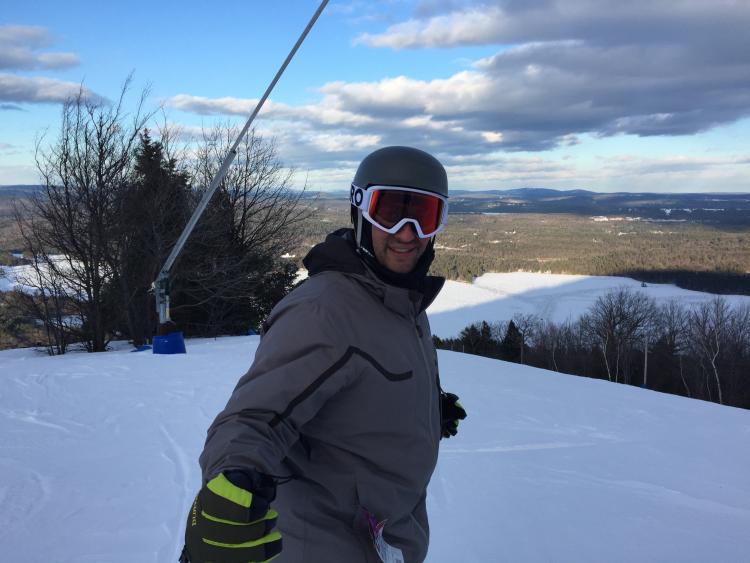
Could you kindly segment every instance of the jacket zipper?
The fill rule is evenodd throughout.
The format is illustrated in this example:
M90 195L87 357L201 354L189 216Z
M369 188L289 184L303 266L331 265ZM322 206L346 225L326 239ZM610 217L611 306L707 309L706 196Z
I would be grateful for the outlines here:
M431 366L425 354L425 348L423 344L424 333L419 325L418 317L414 317L414 324L418 338L418 343L426 370L429 376L432 376L432 370L436 368L436 366ZM442 426L442 410L441 391L442 391L437 373L434 376L437 389L437 395L439 418L438 424ZM441 428L438 428L438 443L440 440Z

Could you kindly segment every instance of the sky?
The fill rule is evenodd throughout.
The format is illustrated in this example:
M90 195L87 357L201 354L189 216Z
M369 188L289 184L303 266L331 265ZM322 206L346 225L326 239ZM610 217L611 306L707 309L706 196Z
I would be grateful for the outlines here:
M255 124L258 133L275 141L280 162L295 171L294 184L318 190L347 190L359 160L376 148L397 143L419 147L437 156L446 167L452 188L481 189L540 187L602 191L697 192L750 192L750 3L742 0L676 0L668 2L600 0L380 0L332 0L277 86ZM55 140L63 101L81 87L105 104L117 99L128 74L134 77L125 102L133 109L142 89L149 88L147 108L157 109L152 128L165 123L192 138L222 122L242 125L316 8L318 0L228 1L215 8L199 1L106 3L10 0L0 14L0 185L39 182L34 159L35 147Z

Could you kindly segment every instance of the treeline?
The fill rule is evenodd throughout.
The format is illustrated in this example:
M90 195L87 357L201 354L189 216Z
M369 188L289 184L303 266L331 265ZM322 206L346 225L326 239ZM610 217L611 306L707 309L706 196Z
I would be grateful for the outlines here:
M15 217L29 262L26 275L20 280L28 289L5 294L0 312L0 327L28 340L30 323L39 341L24 343L45 345L50 353L64 353L71 343L81 342L88 351L102 351L113 338L131 340L136 346L148 343L158 328L151 285L239 131L228 125L204 131L201 139L176 149L175 132L163 127L155 139L146 127L153 114L142 111L144 95L134 112L124 110L125 86L117 103L106 105L86 98L83 91L64 105L58 138L48 147L37 147L37 164L45 188L16 206ZM290 191L290 173L279 163L274 144L250 132L243 137L234 163L202 217L171 273L171 316L176 326L191 336L244 333L258 326L275 302L291 288L296 272L296 265L280 257L297 243L294 227L310 213L299 204L301 193Z
M712 271L660 270L629 270L616 274L624 277L628 277L644 282L655 283L672 284L685 289L721 294L750 295L750 273L744 273L728 271Z
M438 348L481 355L580 376L602 379L743 408L750 408L750 305L733 307L721 296L693 307L685 307L675 300L660 304L641 293L622 288L600 297L586 314L576 321L557 324L533 315L519 315L507 322L482 322L465 328L456 339L433 338Z
M684 289L721 294L750 295L750 274L737 271L708 271L673 269L622 269L622 263L618 266L615 259L605 261L598 259L592 260L590 264L583 264L572 259L546 262L535 259L492 259L482 255L447 253L438 253L430 273L455 280L471 281L475 278L490 272L543 272L567 274L598 275L627 277L648 283L671 284Z
M644 281L658 283L673 283L680 287L716 293L750 294L750 231L719 228L692 222L598 221L590 217L551 214L475 215L450 215L447 227L436 239L439 246L432 273L468 281L487 272L512 272L516 271L635 277Z

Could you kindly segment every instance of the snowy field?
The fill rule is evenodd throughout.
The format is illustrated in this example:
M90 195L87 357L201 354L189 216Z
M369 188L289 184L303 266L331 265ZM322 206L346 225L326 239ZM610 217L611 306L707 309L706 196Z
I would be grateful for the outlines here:
M517 314L535 314L546 320L561 323L568 320L574 321L587 311L600 296L623 287L642 292L660 303L675 299L685 306L697 304L715 298L713 294L687 290L668 284L649 284L644 288L637 280L621 277L525 273L491 273L479 277L471 284L453 281L447 281L442 291L428 310L433 333L443 338L455 336L468 325L485 320L489 322L507 321ZM750 296L724 296L730 304L750 303Z
M39 278L33 266L29 265L21 266L0 266L0 291L7 292L12 291L17 289L29 293L34 293L39 285ZM51 255L50 257L57 267L64 272L69 272L71 268L64 255ZM43 279L48 280L50 275L49 269L42 264L40 271ZM73 293L73 289L67 288Z
M439 464L429 490L428 506L432 528L429 563L547 562L747 562L750 551L750 412L590 379L578 378L462 354L440 351L443 387L458 393L470 414L457 437L442 442ZM251 361L258 341L256 336L187 341L188 355L166 356L129 352L124 344L110 353L47 357L29 350L0 351L0 560L17 563L162 563L175 561L181 548L185 514L200 483L197 460L208 426Z

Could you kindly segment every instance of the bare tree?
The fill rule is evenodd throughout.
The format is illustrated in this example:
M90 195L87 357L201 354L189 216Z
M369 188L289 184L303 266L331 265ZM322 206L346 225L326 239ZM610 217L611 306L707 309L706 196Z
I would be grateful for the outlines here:
M508 325L508 321L496 321L489 324L490 328L491 338L499 342L503 339L507 331Z
M232 230L237 239L252 249L267 251L271 248L285 252L297 245L299 236L291 228L309 215L309 210L299 204L305 191L292 191L291 180L294 170L285 170L279 160L275 140L265 140L251 129L243 138L238 149L238 155L219 188L233 217ZM200 190L207 187L239 132L239 128L228 124L211 130L204 130L202 141L198 148L192 177L194 185Z
M557 360L558 358L558 351L565 346L566 337L571 330L569 324L559 326L547 320L541 322L538 326L535 341L536 346L547 359L547 364L549 368L555 371L560 371Z
M588 314L582 318L582 326L601 349L609 381L620 382L621 375L624 383L629 383L631 354L633 347L650 325L654 314L654 304L648 297L639 292L634 292L624 287L599 297Z
M70 343L80 336L77 332L81 324L71 305L75 298L65 280L59 273L58 263L61 258L50 256L42 251L34 234L39 231L33 225L33 217L29 221L33 227L26 229L27 224L17 214L16 221L22 226L21 235L29 252L31 263L25 273L17 274L15 280L22 287L14 289L14 298L12 302L17 315L30 318L43 325L47 352L51 355L65 354ZM51 262L55 267L50 267Z
M744 304L732 308L727 335L726 371L727 375L724 387L726 403L738 406L749 406L750 396L750 305Z
M173 313L178 317L185 308L202 309L205 313L203 321L213 329L237 322L255 324L270 310L269 294L274 302L283 295L294 276L295 266L279 259L298 244L300 232L296 228L309 214L310 207L302 204L303 191L291 190L292 170L285 170L278 158L275 144L249 131L242 139L235 162L222 182L189 242L181 262L190 262L181 278L174 281L174 288L184 294L184 299L173 299ZM239 131L238 127L223 125L204 132L197 149L191 176L199 195L208 186Z
M690 341L701 362L707 374L706 387L710 399L712 398L708 378L713 377L718 396L718 403L723 404L723 395L719 364L727 343L731 312L725 298L717 297L709 302L703 303L689 313L689 327Z
M143 91L133 113L127 113L123 104L131 83L130 76L124 83L117 101L111 104L88 97L83 88L63 105L61 125L57 138L51 146L43 147L41 140L37 143L36 162L45 189L17 208L17 218L29 234L27 240L34 240L35 256L52 277L63 280L69 291L68 296L71 305L81 320L80 333L89 351L104 351L111 335L112 322L118 316L112 310L109 294L114 274L111 257L117 213L115 202L118 191L126 181L131 171L133 151L139 133L150 116L142 109L148 91Z
M524 350L536 336L542 321L537 315L531 314L517 314L512 318L521 336L520 357L520 363L524 365Z
M678 392L678 388L672 387L674 378L678 377L686 396L691 397L692 393L690 384L684 368L685 358L689 350L687 338L688 313L678 300L672 299L657 308L653 330L654 336L654 356L656 371L656 388L670 392Z

